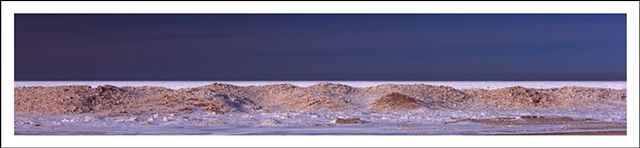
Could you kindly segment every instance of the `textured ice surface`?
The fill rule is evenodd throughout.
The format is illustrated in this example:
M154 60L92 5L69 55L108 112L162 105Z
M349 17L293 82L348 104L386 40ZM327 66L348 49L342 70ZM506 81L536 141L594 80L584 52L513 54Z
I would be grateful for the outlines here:
M441 110L425 112L391 113L372 113L355 111L349 112L307 113L259 113L251 114L241 113L219 114L193 114L171 115L108 117L104 118L91 115L67 115L55 116L27 115L15 116L15 135L22 135L464 135L487 134L521 134L530 133L602 131L602 129L587 129L579 130L563 129L567 125L559 124L529 125L507 125L495 126L468 122L468 123L444 124L446 122L459 119L470 118L484 119L488 118L505 117L517 118L521 116L545 116L549 117L564 116L579 119L591 118L598 121L619 122L626 122L626 109L598 110L555 110L539 109L517 110L499 110L467 110L463 111L447 110ZM372 122L372 124L364 124L344 125L330 123L334 118L350 118L355 117ZM269 120L275 121L279 124L269 125L260 124ZM626 127L615 129L606 129L606 131L626 131Z
M88 114L80 115L56 115L52 116L34 115L16 115L14 122L15 135L346 135L463 135L486 134L513 134L586 131L598 131L602 129L566 129L564 125L560 124L496 126L467 122L452 124L443 124L446 122L465 118L480 119L508 117L516 118L522 116L560 116L581 119L591 118L598 121L615 122L626 122L627 108L612 104L613 108L577 109L479 109L457 110L452 109L438 110L421 110L413 112L393 113L379 113L358 111L303 113L294 112L262 113L194 114L177 114L141 116L102 117ZM573 81L533 82L405 82L392 81L386 82L351 81L331 81L337 83L358 87L367 87L382 84L421 84L450 86L459 89L472 88L495 89L519 85L524 87L535 88L556 88L564 86L575 86L622 89L627 87L625 81L588 82ZM93 87L106 84L118 86L160 86L174 89L200 86L215 83L225 83L242 86L288 83L304 87L320 83L316 81L245 81L241 82L225 81L47 81L17 81L14 86L48 86L89 85ZM330 123L334 118L359 118L373 123L371 124L340 125ZM615 128L606 130L626 131L626 128Z

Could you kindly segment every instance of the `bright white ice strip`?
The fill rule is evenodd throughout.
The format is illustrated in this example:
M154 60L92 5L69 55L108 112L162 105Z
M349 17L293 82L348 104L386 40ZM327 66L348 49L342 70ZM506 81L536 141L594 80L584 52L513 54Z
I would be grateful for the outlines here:
M565 86L593 87L600 88L626 89L626 81L15 81L14 87L33 86L57 86L80 85L88 85L94 87L107 84L117 86L155 86L176 89L202 86L215 83L222 83L243 86L256 86L274 84L284 84L286 83L302 87L306 87L324 82L344 84L354 87L369 87L384 84L423 84L440 86L449 86L458 89L480 88L485 89L496 89L515 86L521 86L529 88L559 88Z

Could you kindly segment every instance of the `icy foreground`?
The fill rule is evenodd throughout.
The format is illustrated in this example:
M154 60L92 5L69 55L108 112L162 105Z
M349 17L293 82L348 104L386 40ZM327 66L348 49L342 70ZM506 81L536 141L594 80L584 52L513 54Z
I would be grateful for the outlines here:
M136 134L149 135L362 135L428 135L509 134L609 131L626 131L626 89L575 87L547 88L527 88L518 86L498 89L458 89L446 86L436 86L421 84L388 84L369 87L354 87L340 84L324 83L303 87L287 84L275 84L259 86L240 86L216 83L199 87L176 89L149 86L121 87L106 85L95 87L78 85L72 86L38 87L16 87L14 103L15 119L15 135L107 135L111 134L122 135Z

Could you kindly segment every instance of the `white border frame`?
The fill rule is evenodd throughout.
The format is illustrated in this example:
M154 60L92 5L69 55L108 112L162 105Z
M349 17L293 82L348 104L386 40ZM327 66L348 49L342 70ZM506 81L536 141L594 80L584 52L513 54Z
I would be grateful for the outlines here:
M490 146L494 147L507 146L518 146L537 147L541 146L614 147L638 147L638 102L639 98L638 47L638 18L640 18L638 10L638 2L316 2L142 2L138 1L132 2L10 2L2 1L2 134L2 147L8 146L51 147L102 146L140 146L163 147L222 146L283 146L359 146L372 147L435 146L460 146L469 147ZM14 13L627 13L627 61L628 117L627 136L13 136L13 99L14 62L13 28Z

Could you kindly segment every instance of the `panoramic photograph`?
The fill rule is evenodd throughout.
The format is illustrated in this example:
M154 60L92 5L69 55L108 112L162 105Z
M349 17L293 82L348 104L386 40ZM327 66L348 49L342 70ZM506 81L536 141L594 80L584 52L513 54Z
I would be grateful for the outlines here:
M301 14L171 14L61 14L15 13L14 116L14 134L18 136L41 135L346 135L621 135L627 135L627 14L590 14L401 14L335 14L323 13Z

